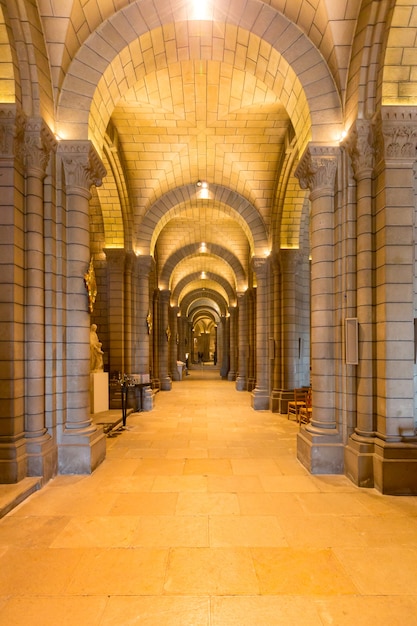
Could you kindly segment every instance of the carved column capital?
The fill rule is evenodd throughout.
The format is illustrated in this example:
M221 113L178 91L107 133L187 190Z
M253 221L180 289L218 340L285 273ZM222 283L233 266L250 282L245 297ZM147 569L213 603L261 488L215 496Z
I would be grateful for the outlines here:
M44 176L47 168L51 152L56 151L58 143L50 129L41 118L28 118L26 122L23 146L23 155L27 173L35 175Z
M322 146L314 144L310 144L300 161L296 169L295 174L299 181L301 188L305 189L309 189L311 193L318 196L333 193L337 168L337 157L339 152L339 148L334 146Z
M253 257L252 260L252 268L255 273L257 278L259 278L262 276L266 276L267 271L268 267L268 258L266 257Z
M23 144L26 122L26 115L13 104L0 104L0 158L5 159L16 158L23 162Z
M364 178L369 178L372 174L375 163L375 153L374 126L373 122L369 120L357 120L353 126L346 141L344 142L352 161L352 165L355 179L358 181Z
M119 270L124 270L125 263L126 251L122 248L105 248L104 250L106 257L107 263L113 267Z
M154 258L150 255L141 255L137 257L136 264L139 275L144 277L148 277L153 267L154 263Z
M417 142L417 112L415 107L382 107L381 111L376 122L378 130L377 139L377 161L385 160L385 162L390 161L398 163L412 163L416 160Z
M60 141L58 148L58 152L61 156L64 167L66 183L68 188L81 194L88 196L91 186L101 186L102 180L106 176L106 171L98 154L90 141Z

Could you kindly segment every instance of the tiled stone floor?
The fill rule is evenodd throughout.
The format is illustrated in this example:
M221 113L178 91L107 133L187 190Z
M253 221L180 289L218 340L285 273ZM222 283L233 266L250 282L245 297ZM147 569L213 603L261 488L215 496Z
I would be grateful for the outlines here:
M173 385L172 391L159 393L154 411L129 416L127 430L108 441L108 457L92 476L59 476L0 520L0 625L14 626L288 626L417 625L417 497L385 497L373 490L359 490L343 476L310 476L296 460L295 443L298 426L281 415L251 410L249 394L235 391L233 383L221 380L218 373L206 368Z

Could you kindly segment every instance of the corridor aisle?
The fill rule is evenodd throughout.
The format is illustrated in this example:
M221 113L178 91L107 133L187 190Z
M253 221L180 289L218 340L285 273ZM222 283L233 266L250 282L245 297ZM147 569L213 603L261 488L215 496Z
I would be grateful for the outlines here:
M0 626L306 626L417 625L417 497L385 497L373 490L359 490L344 476L310 476L297 461L295 449L298 426L285 416L251 410L249 393L235 391L234 383L221 380L218 372L205 366L180 382L174 382L172 392L159 392L153 412L132 414L124 432L107 439L107 460L90 476L59 476L0 520Z

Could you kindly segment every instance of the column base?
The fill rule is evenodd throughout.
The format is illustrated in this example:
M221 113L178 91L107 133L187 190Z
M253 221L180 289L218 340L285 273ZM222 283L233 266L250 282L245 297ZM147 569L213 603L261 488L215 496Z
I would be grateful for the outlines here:
M267 391L255 388L251 395L251 405L254 410L269 410L269 395Z
M333 435L328 432L321 434L314 434L302 429L297 436L297 458L308 471L312 474L342 474L344 471L344 447L339 434L336 430Z
M247 382L245 377L239 376L238 376L236 380L236 390L239 391L247 391Z
M26 444L24 438L22 437L15 441L0 443L0 483L5 484L12 484L20 481L27 476L27 465Z
M65 431L61 434L60 441L58 445L58 472L61 474L91 474L105 458L106 454L106 436L104 435L102 427L85 433L78 431Z
M393 444L377 439L375 440L374 469L374 480L375 488L385 495L417 495L417 443L395 443Z
M283 389L279 390L274 389L271 394L270 401L270 407L272 412L286 415L288 412L288 402L294 399L294 394L293 390L287 390Z
M236 379L236 372L230 370L227 377L228 381L235 381Z
M353 483L359 487L366 488L374 488L374 470L373 466L374 452L374 438L367 441L356 440L354 436L349 438L348 443L344 451L344 456L345 474Z
M153 410L154 404L154 400L155 394L151 388L152 387L146 387L143 389L142 396L142 409L144 412L151 411Z
M172 381L170 377L168 376L165 378L161 379L161 385L160 387L161 391L170 391L172 388Z
M45 483L57 474L58 462L58 455L57 448L51 436L47 433L45 436L32 439L26 438L27 464L27 477L42 477L42 482Z

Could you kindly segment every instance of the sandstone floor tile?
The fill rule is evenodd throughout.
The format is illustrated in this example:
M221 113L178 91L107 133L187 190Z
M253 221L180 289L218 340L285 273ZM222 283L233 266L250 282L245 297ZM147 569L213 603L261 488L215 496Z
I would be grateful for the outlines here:
M228 492L232 493L251 492L258 493L263 491L262 485L258 476L248 476L239 475L235 476L208 476L208 488L209 492Z
M417 548L405 546L388 546L369 547L365 550L357 548L335 548L334 552L347 573L352 579L362 595L376 595L399 596L413 594L414 590L413 583L417 578Z
M168 550L153 548L112 548L110 549L93 549L85 550L66 589L66 593L70 595L86 595L90 596L99 595L157 595L162 593L163 584L168 556Z
M239 504L236 494L228 493L179 493L176 509L176 515L239 515Z
M160 492L207 492L208 488L208 478L204 476L194 475L183 475L179 476L174 475L170 476L156 476L154 480L153 491Z
M231 462L234 475L252 475L256 476L261 475L283 475L274 459L232 459Z
M378 626L417 626L417 595L392 596L388 597L381 595L375 596L346 596L319 598L314 600L323 626L363 626L374 624Z
M99 626L129 626L133 625L148 626L210 626L210 607L208 598L181 597L152 596L148 597L110 597Z
M183 459L144 459L139 463L134 475L159 475L157 476L166 475L180 475L183 473L184 463L185 463Z
M252 553L262 595L290 594L294 593L306 595L337 594L354 594L359 591L332 550L318 550L312 549L306 550L295 548L253 548Z
M223 516L219 515L210 517L209 522L209 530L210 546L215 547L247 547L254 546L263 547L272 546L276 547L287 546L288 544L283 531L276 518L272 516Z
M0 610L0 626L58 626L70 626L86 624L90 626L100 626L103 612L108 601L108 597L87 597L79 596L60 598L46 596L42 597L15 597L9 600Z
M44 595L55 596L63 594L82 557L82 551L70 549L41 549L37 548L15 549L10 548L3 553L0 558L0 587L2 595L17 596L31 596Z
M232 469L230 459L186 459L184 469L184 474L213 475L232 475Z
M54 516L46 517L35 516L19 517L18 521L16 517L8 516L0 521L0 546L9 546L15 548L48 548L56 537L60 534L62 530L68 523L68 517L64 516Z
M289 545L293 547L323 549L334 547L356 547L361 546L366 549L366 540L360 530L355 528L353 524L352 518L346 516L328 515L316 515L308 518L308 525L306 525L306 515L291 516L293 515L283 516L279 515L278 520Z
M240 510L242 515L273 515L278 517L278 519L284 519L290 516L302 516L304 512L299 499L298 494L284 493L262 493L238 493Z
M367 516L368 512L366 508L357 498L356 493L335 493L303 493L298 495L299 500L305 513L310 516L318 515L353 516Z
M208 536L208 519L204 516L182 516L178 515L172 516L139 516L136 530L131 540L131 546L158 547L204 547L209 545Z
M142 493L139 492L135 493L124 493L117 496L113 506L108 514L117 516L152 515L172 515L175 511L177 503L178 494L174 493Z
M317 608L311 598L292 596L260 596L238 597L214 597L211 602L211 626L323 626Z
M276 492L298 493L319 492L318 487L314 484L309 476L263 476L260 477L263 488L267 492Z
M126 547L130 545L139 522L137 516L91 516L89 517L76 517L69 520L66 526L54 540L50 546L54 548L88 548L101 547L105 548L116 547Z
M251 555L249 549L235 548L177 548L170 551L169 560L164 588L164 594L185 595L245 595L251 593L260 593Z

